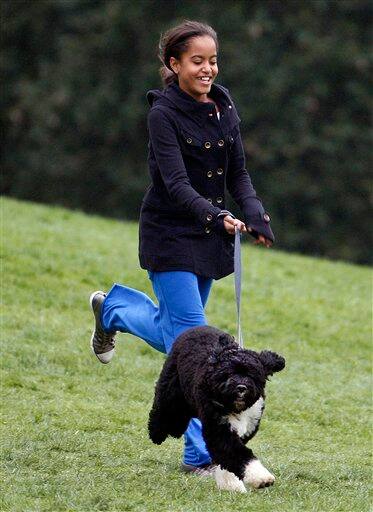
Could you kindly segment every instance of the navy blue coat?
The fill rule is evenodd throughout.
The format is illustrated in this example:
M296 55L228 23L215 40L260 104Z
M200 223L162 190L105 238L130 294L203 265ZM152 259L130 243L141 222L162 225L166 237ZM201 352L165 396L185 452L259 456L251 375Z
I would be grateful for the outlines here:
M223 217L218 215L225 206L226 189L241 209L246 226L253 229L253 237L261 234L274 242L274 237L269 224L269 217L256 194L245 166L245 157L239 127L240 120L228 90L219 84L212 84L210 96L218 105L220 112L220 121L213 103L199 102L180 88L176 82L163 89L148 91L147 98L151 107L148 117L149 143L148 163L152 181L146 193L141 206L139 233L139 259L142 268L155 271L185 270L193 272L198 275L219 279L233 272L233 261L234 237L226 232L223 225Z

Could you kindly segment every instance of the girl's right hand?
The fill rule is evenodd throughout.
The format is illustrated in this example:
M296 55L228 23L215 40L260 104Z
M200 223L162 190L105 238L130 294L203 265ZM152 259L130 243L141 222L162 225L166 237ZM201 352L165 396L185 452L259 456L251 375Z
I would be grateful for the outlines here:
M237 226L238 229L242 232L247 232L246 227L244 223L238 219L234 218L227 214L224 218L224 227L228 233L234 235L235 233L235 227Z

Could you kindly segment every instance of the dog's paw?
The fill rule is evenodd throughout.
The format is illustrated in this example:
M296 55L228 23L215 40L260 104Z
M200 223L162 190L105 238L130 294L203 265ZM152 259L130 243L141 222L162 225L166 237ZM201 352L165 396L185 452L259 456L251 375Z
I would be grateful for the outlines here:
M241 480L233 473L223 469L222 470L219 464L215 471L215 478L217 485L220 490L225 490L238 492L245 493L247 492L246 488L242 480Z
M244 482L247 483L254 488L261 488L270 486L274 484L275 478L262 464L257 458L248 463L245 469Z
M150 428L149 431L149 436L152 442L155 444L159 445L163 443L167 437L167 434L166 434L162 431L155 428Z

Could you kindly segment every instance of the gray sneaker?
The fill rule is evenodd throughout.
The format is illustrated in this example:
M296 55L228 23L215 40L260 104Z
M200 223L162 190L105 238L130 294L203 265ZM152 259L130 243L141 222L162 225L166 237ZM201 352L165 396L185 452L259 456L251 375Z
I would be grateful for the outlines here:
M92 334L91 341L91 346L92 350L99 360L104 364L108 364L114 355L115 339L116 331L112 332L105 332L103 329L100 318L102 304L106 296L105 292L99 291L95 291L90 296L90 303L95 319L95 328Z
M195 466L184 463L182 463L180 468L182 472L197 475L195 476L206 477L211 477L215 475L215 472L218 465L213 463L202 465L204 466Z

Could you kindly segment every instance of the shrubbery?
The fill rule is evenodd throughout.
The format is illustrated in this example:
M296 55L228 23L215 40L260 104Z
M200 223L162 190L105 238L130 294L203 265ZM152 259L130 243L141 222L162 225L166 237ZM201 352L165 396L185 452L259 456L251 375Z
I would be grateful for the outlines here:
M220 38L219 81L230 89L240 113L247 157L247 165L258 193L272 217L277 247L363 263L370 262L370 233L368 221L368 206L370 159L369 146L369 30L372 18L371 4L364 0L316 0L310 1L270 0L194 2L109 0L59 0L27 1L9 0L2 3L3 54L2 73L7 77L2 96L3 124L3 193L21 198L54 203L118 217L137 218L140 202L149 180L147 171L146 90L161 87L158 75L157 45L160 32L186 18L203 20L213 25Z

